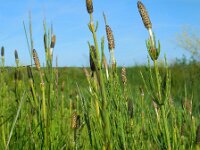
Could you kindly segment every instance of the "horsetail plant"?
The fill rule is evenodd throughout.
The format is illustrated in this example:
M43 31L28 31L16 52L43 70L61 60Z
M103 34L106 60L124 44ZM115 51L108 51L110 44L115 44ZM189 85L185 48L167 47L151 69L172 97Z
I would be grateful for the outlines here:
M86 0L86 4L87 10L90 16L90 21L88 25L89 29L91 32L93 36L94 45L96 50L96 61L95 65L97 69L97 77L99 84L100 89L102 98L102 113L103 127L105 128L104 133L104 145L105 149L106 147L108 148L112 147L110 142L111 142L110 128L109 121L109 115L106 109L107 107L107 99L104 79L102 69L102 65L100 60L100 56L99 49L98 45L96 32L98 27L98 21L95 27L93 20L93 15L92 17L93 9L93 4L92 0Z
M48 136L49 132L48 134L49 130L48 132L48 126L47 121L48 123L47 116L46 100L45 96L46 98L45 93L45 84L43 78L43 74L40 67L40 63L39 60L38 55L35 49L33 49L33 53L32 51L34 61L35 63L36 68L40 75L40 83L41 81L40 85L42 93L42 114L44 130L44 145L47 146L48 146L49 142L48 144Z
M157 93L154 97L153 99L154 99L158 106L160 106L163 123L164 127L164 131L167 147L168 150L172 149L171 148L170 134L168 124L166 113L166 103L164 99L166 99L162 96L161 85L161 78L159 73L159 69L157 64L157 60L159 56L160 52L160 43L158 43L158 48L156 48L155 37L153 34L152 30L152 26L151 22L149 18L148 12L147 12L145 7L142 3L141 1L138 1L137 5L143 22L145 27L146 27L149 32L150 39L148 40L147 41L146 45L150 56L152 60L154 63L154 67L156 76L157 86Z

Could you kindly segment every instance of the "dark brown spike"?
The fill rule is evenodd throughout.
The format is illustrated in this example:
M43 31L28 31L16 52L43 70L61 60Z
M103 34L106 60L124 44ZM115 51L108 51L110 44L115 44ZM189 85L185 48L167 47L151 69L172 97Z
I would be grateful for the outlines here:
M134 110L133 105L133 101L130 99L128 99L128 112L130 116L130 118L133 118L133 108Z
M51 42L51 48L54 48L55 46L56 40L56 36L54 35L52 35Z
M96 53L96 48L94 46L90 46L90 67L92 72L95 72L96 70L95 62L96 60L96 56L97 58Z
M144 25L147 29L151 29L152 27L152 25L147 11L145 7L141 1L138 1L137 4L140 15L143 21Z
M30 66L27 66L27 70L28 76L29 79L33 79L33 76L32 71Z
M93 13L93 4L92 0L86 0L86 5L88 13L91 14Z
M47 34L45 32L44 37L44 43L45 53L47 50Z
M17 50L14 51L15 60L18 60L19 59Z
M17 69L16 69L14 74L14 78L16 82L17 80L20 81L22 80L22 74L21 70Z
M1 50L1 57L4 57L4 47L2 45Z
M107 35L108 45L109 50L111 50L115 48L115 43L113 33L109 25L106 25L106 31Z

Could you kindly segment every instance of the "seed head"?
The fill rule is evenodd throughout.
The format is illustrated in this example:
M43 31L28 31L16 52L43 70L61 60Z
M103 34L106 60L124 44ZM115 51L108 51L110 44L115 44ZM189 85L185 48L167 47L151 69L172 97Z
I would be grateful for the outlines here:
M151 29L152 27L152 25L147 11L145 7L141 1L138 1L137 4L140 15L143 21L144 25L147 29Z
M95 60L96 62L96 56L97 58L96 53L96 48L94 46L90 46L90 65L91 71L94 71L92 72L96 71Z
M184 109L191 115L192 113L192 101L191 101L187 99L183 101L182 104Z
M186 123L184 121L181 126L181 136L184 136L185 134L186 128L187 130Z
M76 129L80 127L80 115L79 115L75 112L73 112L71 120L71 127L74 129Z
M133 103L131 99L129 99L128 102L128 112L131 118L133 118Z
M18 53L16 49L14 52L15 57L15 61L16 60L20 59L18 57Z
M200 144L200 124L197 128L196 133L196 144Z
M1 57L4 57L4 47L2 45L1 50Z
M91 14L93 13L93 4L92 0L86 0L86 4L88 13Z
M30 66L27 66L27 70L28 76L29 79L33 79L33 76L32 71Z
M33 49L33 57L36 67L39 72L40 69L40 64L39 60L38 55L35 49Z
M107 35L108 45L109 50L111 50L115 48L115 45L113 33L110 27L108 26L110 25L106 25L106 31Z
M14 78L16 82L17 80L20 81L22 80L22 74L21 70L16 69L18 70L15 71Z
M44 43L45 53L47 50L47 34L45 32L44 37Z
M54 35L52 35L51 42L51 48L54 48L55 46L56 40L56 36Z
M122 67L121 74L122 81L125 86L127 83L126 70L126 68L124 67Z

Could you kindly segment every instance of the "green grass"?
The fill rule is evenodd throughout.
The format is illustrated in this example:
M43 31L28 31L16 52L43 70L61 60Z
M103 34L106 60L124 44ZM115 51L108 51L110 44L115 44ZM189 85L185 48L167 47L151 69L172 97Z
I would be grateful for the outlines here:
M74 109L71 105L71 103L78 103L76 110L81 117L81 123L83 123L83 130L81 127L81 136L79 139L78 144L79 148L83 146L86 149L91 147L83 111L81 103L82 98L89 102L88 107L88 114L91 126L92 126L95 138L99 138L103 139L103 135L95 135L96 134L101 134L98 132L103 132L101 128L96 126L99 120L96 120L96 108L90 108L95 106L95 104L91 104L93 99L89 93L87 81L82 68L69 68L58 68L59 72L59 82L58 86L59 96L59 104L57 110L56 98L53 98L53 112L51 117L51 127L50 131L51 140L50 138L52 148L56 149L60 148L66 144L67 147L74 147L73 142L74 135L73 130L71 127L71 116ZM30 101L31 94L29 92L28 80L26 68L20 69L21 73L20 87L17 96L15 92L16 85L15 74L16 68L5 67L4 70L4 82L1 82L1 112L2 118L1 127L5 127L6 141L8 140L12 127L13 122L15 119L19 104L23 96L23 92L26 91L25 98L22 102L22 106L19 117L14 128L9 145L10 149L14 148L24 149L32 147L38 148L43 146L42 142L43 142L42 132L33 124L34 120L34 109ZM157 130L155 122L156 121L154 109L152 105L148 94L144 87L143 81L140 74L141 71L145 77L148 77L148 67L144 66L126 67L127 75L128 98L131 100L134 107L133 112L133 127L127 124L123 118L123 122L130 127L123 126L128 129L125 130L133 130L131 131L120 131L130 136L130 141L134 143L127 142L126 144L134 148L145 148L146 144L156 144L151 146L152 149L157 147L165 147L158 141L159 135L156 135L155 140L150 140L151 134L158 134L152 130ZM188 147L192 147L191 135L188 129L191 125L191 120L187 117L185 132L185 136L181 137L181 128L184 122L184 118L187 114L182 107L182 101L186 98L193 100L193 108L192 113L195 120L195 127L199 121L199 110L200 105L198 101L199 95L199 84L198 76L200 72L199 64L179 65L177 64L170 67L172 71L172 96L177 113L177 123L179 130L180 138L185 138ZM36 89L40 89L39 78L37 74L37 70L33 68L33 72L34 80L36 83L35 87L36 91L41 92ZM144 88L144 94L143 105L141 102L141 93L140 88ZM140 123L143 119L146 133L141 133L140 130L144 130ZM118 140L113 143L117 143L123 139L117 135L112 135ZM65 84L63 93L62 94L61 87L63 80ZM61 113L61 99L64 99L63 109ZM1 149L4 149L3 140L1 138ZM118 76L120 77L121 68L118 68ZM111 130L118 130L119 127L115 128L111 126ZM95 147L102 144L93 143ZM187 89L187 98L185 91L185 84ZM121 142L122 146L118 145L118 149L124 146ZM153 124L153 129L152 129L149 124ZM38 139L34 144L34 138ZM119 85L123 86L121 80ZM141 143L140 138L144 138ZM129 109L123 111L129 112ZM160 70L164 70L164 68L160 68ZM39 137L38 133L42 134ZM155 143L156 140L159 143ZM125 132L130 132L129 134Z

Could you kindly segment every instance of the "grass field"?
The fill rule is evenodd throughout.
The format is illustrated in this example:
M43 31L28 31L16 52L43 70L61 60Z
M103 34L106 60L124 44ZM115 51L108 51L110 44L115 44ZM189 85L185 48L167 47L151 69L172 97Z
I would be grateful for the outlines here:
M7 51L2 46L1 53L0 84L0 149L101 149L105 150L116 149L193 149L200 150L200 105L199 101L200 95L200 66L198 62L193 62L186 64L178 62L168 66L166 58L162 65L157 61L160 53L160 43L156 42L156 38L152 30L152 26L147 11L142 3L138 1L138 8L145 26L149 34L149 38L146 42L149 58L146 66L122 67L118 67L114 55L115 44L112 31L104 15L108 44L108 49L110 53L110 59L104 55L104 38L102 38L100 44L97 40L97 26L93 21L93 7L92 0L86 0L86 4L90 19L88 26L94 41L88 42L88 47L90 54L90 66L86 68L72 68L68 67L62 68L52 66L53 58L53 51L56 41L56 37L47 28L44 23L44 50L46 58L45 67L41 67L38 54L34 47L31 37L32 33L30 22L30 38L27 37L30 52L30 56L33 60L30 66L21 66L17 51L15 53L16 67L5 67L4 53Z

